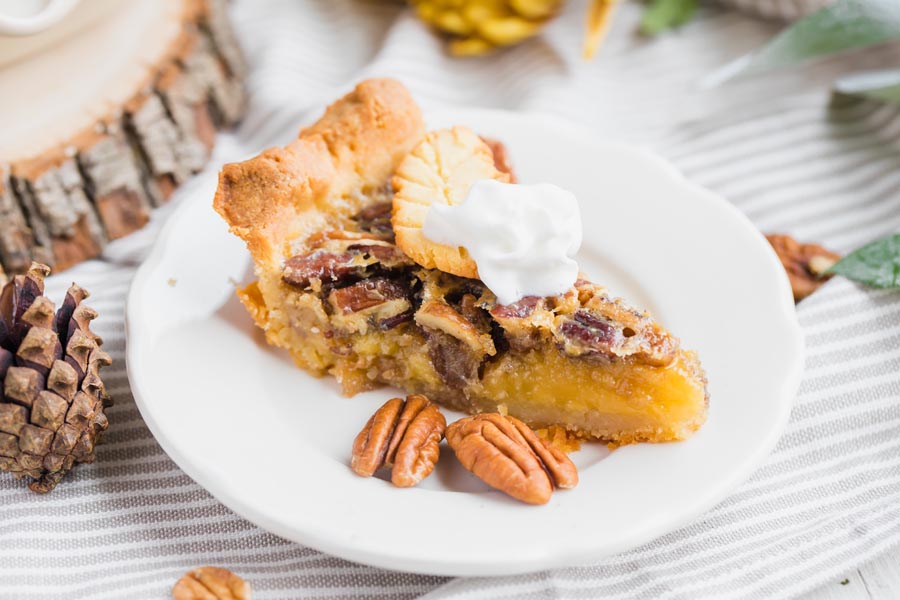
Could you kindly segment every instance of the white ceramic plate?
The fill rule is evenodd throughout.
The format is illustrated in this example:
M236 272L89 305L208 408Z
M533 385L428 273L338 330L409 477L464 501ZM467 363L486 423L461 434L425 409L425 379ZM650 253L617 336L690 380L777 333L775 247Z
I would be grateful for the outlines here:
M574 490L557 492L547 506L526 506L491 490L461 468L447 448L434 474L416 489L397 489L385 480L355 477L348 466L351 441L373 411L395 392L388 388L344 399L332 379L315 379L294 367L286 353L267 346L234 296L234 281L249 281L249 255L210 207L215 182L197 186L172 218L134 281L127 310L129 377L140 411L163 448L194 479L237 513L281 536L348 559L392 569L449 575L498 575L580 564L636 546L687 523L721 500L757 467L773 446L786 422L802 369L803 343L786 276L768 244L744 216L722 199L686 181L664 161L636 148L597 143L553 119L532 115L467 110L429 116L430 127L461 123L505 142L523 182L551 181L574 191L580 199L585 232L579 265L588 275L639 306L647 307L689 347L698 350L709 377L710 407L708 423L687 442L623 447L611 453L593 443L572 456L580 470L580 485Z

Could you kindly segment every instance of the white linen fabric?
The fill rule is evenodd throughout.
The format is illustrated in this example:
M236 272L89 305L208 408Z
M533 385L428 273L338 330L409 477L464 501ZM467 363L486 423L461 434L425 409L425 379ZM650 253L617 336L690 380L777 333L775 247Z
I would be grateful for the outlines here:
M117 404L109 411L110 430L94 464L77 468L52 494L38 497L10 476L0 476L0 599L164 599L177 578L190 568L208 563L230 568L252 582L256 598L476 598L737 599L794 597L900 542L900 292L867 290L837 279L797 307L809 347L806 371L787 431L769 460L731 497L687 527L591 567L553 570L526 576L453 580L385 571L342 561L268 534L229 511L178 469L152 438L131 398L124 366L124 299L132 276L171 209L165 207L146 230L111 245L103 257L51 278L47 289L58 299L73 278L93 292L91 303L102 315L95 325L116 363L104 375ZM896 66L897 49L886 48L707 90L700 83L710 71L768 39L781 25L713 8L685 28L649 41L633 35L640 7L628 3L620 9L611 37L593 63L578 58L586 2L572 2L541 38L485 59L460 60L445 56L441 44L401 4L352 0L237 0L231 8L251 65L251 109L241 128L220 138L210 169L289 139L327 103L367 76L391 76L403 80L424 105L472 105L547 112L574 120L599 137L646 144L673 161L687 176L728 198L763 230L785 232L846 251L900 227L900 108L866 101L829 101L828 83L851 69Z

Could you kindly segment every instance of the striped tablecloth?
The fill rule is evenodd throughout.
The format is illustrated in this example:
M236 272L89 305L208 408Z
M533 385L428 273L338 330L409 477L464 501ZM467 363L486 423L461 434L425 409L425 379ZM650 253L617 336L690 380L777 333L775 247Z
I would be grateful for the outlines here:
M111 246L102 261L92 261L50 281L49 291L58 295L72 278L93 291L92 303L103 316L95 323L116 363L105 376L117 404L110 412L111 429L95 465L80 467L50 495L35 496L10 477L0 478L0 599L163 599L182 572L201 563L229 567L252 582L258 598L661 598L789 598L900 542L900 293L867 291L837 279L797 307L809 347L806 372L787 431L771 457L734 495L692 524L643 547L587 568L565 569L512 578L451 580L383 571L339 560L268 534L230 512L179 470L154 441L132 401L124 368L123 303L130 280L170 209L163 209L149 229ZM674 161L690 178L724 195L765 231L783 231L845 251L900 227L900 109L870 102L829 103L827 84L843 71L900 62L890 48L706 91L697 83L706 73L771 36L780 25L713 9L682 30L647 42L632 35L639 7L625 4L602 54L591 64L578 59L584 3L573 2L542 38L484 60L454 60L444 55L439 44L400 4L351 0L243 0L232 3L239 33L251 62L251 113L237 133L221 137L212 167L292 138L300 122L365 76L386 75L402 79L425 104L475 105L550 112L579 122L599 136L646 144Z

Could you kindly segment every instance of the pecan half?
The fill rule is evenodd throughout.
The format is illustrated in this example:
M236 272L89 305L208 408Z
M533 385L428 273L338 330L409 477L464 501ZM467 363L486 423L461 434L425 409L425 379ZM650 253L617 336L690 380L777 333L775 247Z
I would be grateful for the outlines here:
M789 278L795 302L802 300L814 292L830 278L825 272L841 258L839 254L832 252L817 244L803 244L788 235L770 234L766 237L778 256Z
M333 290L329 295L329 300L335 310L347 314L358 312L380 305L392 300L407 300L410 293L409 285L404 282L386 278L374 277L356 283L346 287ZM411 305L407 302L405 306L401 312L409 309Z
M447 441L464 467L491 486L517 499L530 504L544 504L548 502L554 488L571 488L578 484L577 468L565 454L542 440L523 422L513 417L492 413L464 418L451 424L446 431Z
M599 351L610 352L610 347L617 342L620 334L614 325L596 316L585 310L576 310L572 320L561 324L560 329L566 337L575 338L584 344L595 348Z
M313 279L317 279L323 282L337 282L352 277L358 277L362 275L368 265L358 253L346 252L330 252L326 250L314 250L313 252L292 257L285 261L281 278L287 283L302 288L308 287Z
M679 342L665 330L651 320L647 314L629 308L618 299L609 297L607 293L583 289L578 292L587 295L582 307L577 309L571 314L559 314L555 319L553 334L565 354L611 360L630 358L643 363L658 366L670 365L677 355Z
M403 322L411 320L413 315L412 300L412 291L409 280L398 278L392 279L375 276L344 287L332 290L328 296L328 302L332 312L332 324L338 329L350 332L366 331L371 326L385 331L393 328Z
M252 592L249 584L231 571L223 568L209 566L205 566L190 571L177 581L172 591L173 600L252 600Z
M330 232L327 237L319 240L316 248L309 252L288 258L283 265L282 278L286 283L302 288L309 287L314 279L324 283L340 284L367 276L376 271L390 270L412 266L412 262L397 246L378 239L362 238L362 234L347 232L345 236L339 237L339 232Z
M378 409L355 439L352 452L351 467L354 472L363 477L370 477L382 467L392 467L392 484L400 487L412 487L424 479L432 472L439 457L439 445L446 427L446 421L439 408L422 395L409 395L405 401L400 398L393 398Z

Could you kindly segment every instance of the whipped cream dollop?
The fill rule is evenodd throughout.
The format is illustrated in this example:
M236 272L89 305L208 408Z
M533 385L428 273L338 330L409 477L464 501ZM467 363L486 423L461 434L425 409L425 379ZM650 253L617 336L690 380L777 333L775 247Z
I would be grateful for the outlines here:
M464 247L477 265L479 277L496 296L501 304L509 304L528 296L549 296L563 293L573 286L578 276L578 267L574 257L580 247L582 239L582 225L577 199L572 193L552 184L545 183L530 185L504 183L493 180L479 180L473 184L463 202L455 206L432 204L426 216L422 231L428 239L441 244Z

